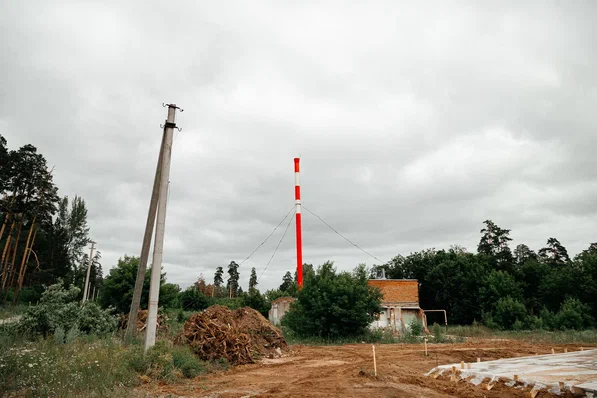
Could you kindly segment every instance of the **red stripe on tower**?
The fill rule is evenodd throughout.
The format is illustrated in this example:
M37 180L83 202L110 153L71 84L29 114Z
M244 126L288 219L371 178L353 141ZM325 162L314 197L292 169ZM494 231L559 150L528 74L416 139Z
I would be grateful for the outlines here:
M296 239L297 261L297 275L298 287L300 290L303 286L302 253L302 239L301 206L300 183L300 165L299 167L300 158L294 158L295 184L295 194L296 216Z

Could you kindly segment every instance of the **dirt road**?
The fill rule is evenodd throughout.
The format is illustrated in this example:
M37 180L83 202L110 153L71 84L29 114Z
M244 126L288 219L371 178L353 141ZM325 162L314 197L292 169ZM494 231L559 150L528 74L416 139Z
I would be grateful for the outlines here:
M425 358L422 345L376 345L378 377L373 376L372 346L368 344L320 347L310 346L292 346L288 356L276 359L267 359L257 364L234 367L228 371L197 378L177 385L147 386L142 388L153 396L173 396L222 398L253 397L424 397L428 398L451 397L523 397L525 393L502 386L487 391L464 382L457 383L423 376L427 372L438 364L457 363L461 361L472 362L479 358L483 361L504 358L550 353L553 347L559 352L577 350L581 348L574 345L547 346L510 341L479 340L462 344L429 345L429 356ZM548 396L544 392L536 397Z

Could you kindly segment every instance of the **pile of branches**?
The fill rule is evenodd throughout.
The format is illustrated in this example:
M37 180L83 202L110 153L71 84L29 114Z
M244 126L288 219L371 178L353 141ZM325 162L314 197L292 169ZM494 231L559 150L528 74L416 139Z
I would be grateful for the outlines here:
M144 331L147 325L148 310L139 310L137 318L137 332ZM158 310L157 325L157 330L167 331L168 327L167 322L168 318L165 314ZM120 320L119 327L122 329L127 329L129 314L122 314Z
M246 307L232 311L225 306L214 305L199 313L193 314L185 324L183 334L187 342L202 360L215 360L223 358L235 365L253 363L258 357L280 355L282 350L287 348L287 344L281 334L280 330L275 327L256 310Z

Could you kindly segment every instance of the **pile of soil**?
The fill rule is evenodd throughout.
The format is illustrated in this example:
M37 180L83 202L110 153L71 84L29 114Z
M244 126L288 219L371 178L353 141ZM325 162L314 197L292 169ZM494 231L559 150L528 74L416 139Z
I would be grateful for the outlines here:
M139 310L137 318L137 331L140 332L145 330L147 321L148 314L148 310ZM168 327L167 323L168 317L164 313L158 312L157 325L157 329L160 330L167 331ZM128 322L129 314L121 315L119 327L126 330Z
M257 311L249 307L245 307L232 311L226 307L218 305L214 305L199 313L193 314L185 324L183 334L187 342L202 360L214 360L225 358L233 365L252 363L259 358L280 356L288 346L279 329L275 327Z

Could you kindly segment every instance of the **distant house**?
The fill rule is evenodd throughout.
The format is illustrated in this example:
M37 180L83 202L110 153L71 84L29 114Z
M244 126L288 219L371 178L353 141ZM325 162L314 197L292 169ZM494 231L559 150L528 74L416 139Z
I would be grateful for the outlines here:
M370 279L367 283L371 286L376 286L381 290L383 297L381 305L383 309L382 313L378 314L376 320L370 324L370 328L390 328L395 332L402 333L407 331L411 322L416 319L422 324L425 331L427 331L426 318L424 312L419 306L419 290L418 281L414 279Z
M281 297L272 301L272 306L269 312L268 317L270 322L275 325L279 325L282 318L289 310L291 304L295 301L295 297L285 296L286 297Z

